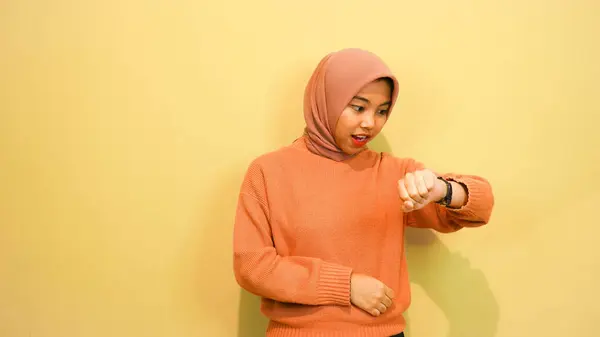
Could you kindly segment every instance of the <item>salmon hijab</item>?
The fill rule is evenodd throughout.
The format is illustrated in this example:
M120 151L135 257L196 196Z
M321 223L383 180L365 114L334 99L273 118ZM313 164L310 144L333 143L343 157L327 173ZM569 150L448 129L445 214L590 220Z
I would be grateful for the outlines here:
M325 56L320 62L314 71L305 89L304 102L304 116L306 124L305 133L306 143L309 150L314 153L336 161L343 161L353 156L343 152L337 145L334 139L334 132L340 115L354 96L366 85L375 80L382 78L390 78L393 82L393 86L390 109L390 114L398 95L398 81L387 66L379 57L372 53L361 49L344 49Z

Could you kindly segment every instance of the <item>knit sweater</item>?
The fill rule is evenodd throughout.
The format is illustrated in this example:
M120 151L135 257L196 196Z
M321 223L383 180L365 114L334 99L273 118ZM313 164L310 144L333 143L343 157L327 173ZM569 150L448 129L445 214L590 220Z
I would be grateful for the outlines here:
M466 205L459 209L451 209L432 203L419 210L407 213L402 212L397 183L406 173L425 168L422 164L411 159L396 158L388 154L366 150L347 160L339 162L314 154L307 149L305 138L300 138L291 145L259 157L250 164L241 187L234 227L234 270L237 281L241 287L262 298L261 310L270 320L267 330L267 337L364 337L389 336L403 331L405 327L403 313L410 304L410 291L404 249L404 226L431 228L441 232L453 232L465 227L475 227L488 223L494 201L490 185L483 178L465 175L447 174L443 176L461 183L467 188L468 198ZM374 317L350 303L350 280L353 272L373 276L394 290L396 295L392 306L382 315Z

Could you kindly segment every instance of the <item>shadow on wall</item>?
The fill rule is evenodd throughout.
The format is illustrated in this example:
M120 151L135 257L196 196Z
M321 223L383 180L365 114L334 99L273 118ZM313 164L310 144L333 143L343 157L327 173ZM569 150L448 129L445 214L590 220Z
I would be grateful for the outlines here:
M449 322L449 330L446 337L495 337L499 316L499 308L496 300L483 273L471 267L468 259L455 252L449 250L434 231L426 229L407 228L405 238L409 274L411 283L419 285L428 295L435 304L442 310ZM380 134L371 144L372 149L379 152L393 153L384 135ZM411 337L410 309L408 311L406 336ZM446 235L460 235L460 232Z
M237 337L264 337L268 322L267 318L260 313L260 298L244 290L241 290L239 309L239 315L238 332Z
M479 270L471 268L468 260L459 253L451 252L441 241L433 231L425 229L408 228L406 232L406 252L411 283L420 285L436 305L440 308L447 318L449 325L447 337L495 337L499 318L499 307L483 273ZM407 335L410 336L410 317L407 317L408 323ZM411 315L409 310L407 316Z

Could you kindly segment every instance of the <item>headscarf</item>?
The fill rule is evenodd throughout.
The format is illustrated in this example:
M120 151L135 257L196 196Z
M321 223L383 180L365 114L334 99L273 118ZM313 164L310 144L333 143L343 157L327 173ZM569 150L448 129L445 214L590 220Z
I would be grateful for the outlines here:
M384 62L377 56L371 52L354 48L342 50L329 54L322 59L314 71L305 89L304 102L305 133L307 146L310 151L314 153L336 161L344 161L352 156L343 152L337 145L334 139L334 133L339 117L352 98L367 84L378 79L388 77L394 82L391 100L390 113L395 103L398 93L398 81Z

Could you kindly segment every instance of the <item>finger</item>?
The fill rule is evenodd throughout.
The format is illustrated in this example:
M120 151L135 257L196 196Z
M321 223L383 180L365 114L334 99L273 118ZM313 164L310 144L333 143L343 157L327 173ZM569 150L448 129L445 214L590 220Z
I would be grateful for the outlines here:
M395 297L395 292L390 288L386 286L385 292L386 296L390 298L390 299L394 299Z
M415 183L415 176L408 172L404 180L405 182L406 188L411 199L418 203L419 201L420 203L422 199L417 189L417 187Z
M434 189L435 185L435 181L437 178L437 177L433 172L429 171L427 172L429 173L424 175L424 179L426 186L427 190L430 192Z
M416 184L417 191L422 199L425 200L428 198L429 190L428 191L425 181L424 174L422 171L418 171L416 172L415 173L415 186Z
M402 208L404 212L410 212L414 210L415 208L415 202L413 201L404 201Z
M404 201L410 200L410 197L406 188L406 186L404 180L404 179L398 181L398 187L400 198Z
M393 302L390 297L386 296L385 296L382 301L382 304L386 306L387 308L391 307L391 306Z
M370 312L371 315L374 316L379 316L381 313L378 309L374 308L376 309L371 309Z
M386 307L383 303L379 303L377 306L377 310L381 313L384 313L387 309L387 305Z
M411 210L407 211L403 211L406 213L407 213L419 210L423 208L424 206L424 204L420 203L415 203Z

